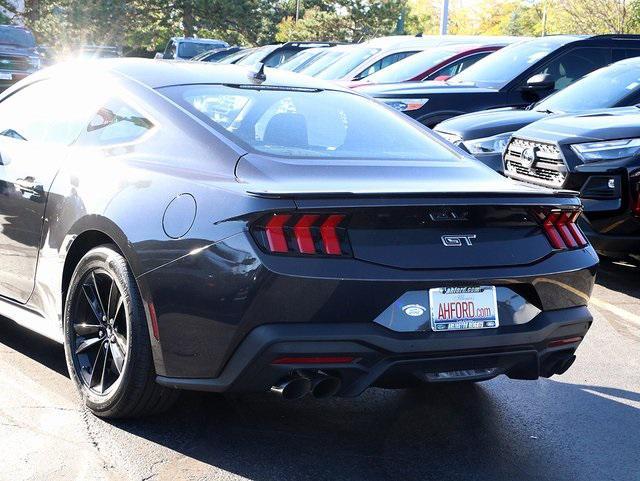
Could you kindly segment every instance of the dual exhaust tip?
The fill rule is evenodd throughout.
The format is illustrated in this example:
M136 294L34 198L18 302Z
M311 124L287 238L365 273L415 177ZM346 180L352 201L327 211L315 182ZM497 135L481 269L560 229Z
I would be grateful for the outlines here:
M341 385L341 381L338 377L330 375L322 371L304 371L296 373L285 378L278 383L271 387L271 392L278 394L284 399L290 400L299 399L310 393L317 399L325 399L334 396L340 389Z

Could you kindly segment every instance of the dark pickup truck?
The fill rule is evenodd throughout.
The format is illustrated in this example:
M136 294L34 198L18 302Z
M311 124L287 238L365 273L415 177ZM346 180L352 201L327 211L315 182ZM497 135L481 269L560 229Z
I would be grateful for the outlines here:
M37 51L35 36L27 29L22 27L10 25L0 25L0 91L3 91L12 85L40 68L41 59Z

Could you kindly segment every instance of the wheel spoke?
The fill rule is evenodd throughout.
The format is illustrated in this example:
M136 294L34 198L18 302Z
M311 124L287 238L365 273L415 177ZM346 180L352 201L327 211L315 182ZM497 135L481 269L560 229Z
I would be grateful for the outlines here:
M90 338L83 341L76 349L76 354L79 354L94 346L102 341L102 338L98 337L94 337L96 338Z
M82 323L74 324L74 329L77 335L84 337L90 335L97 333L101 327L101 325L92 324L84 322Z
M116 307L115 312L112 318L112 319L116 320L123 304L123 299L121 295L119 295L118 302Z
M106 357L106 353L104 347L104 341L100 346L97 353L91 369L91 375L89 383L89 387L92 388L97 385L101 378L101 367L104 362L104 358Z
M91 274L93 285L95 289L97 299L99 303L103 316L106 316L106 309L105 309L103 301L100 295L100 292L98 288L97 281L95 275L95 271L92 271Z
M125 357L123 351L121 351L120 347L118 342L110 342L109 345L114 366L120 375L124 366Z
M119 296L119 291L116 284L114 279L112 277L109 291L108 300L107 298L106 315L107 319L112 319L111 315L114 298L115 296Z
M116 343L117 343L119 348L122 353L126 353L127 349L127 341L125 337L121 334L119 333L115 333Z
M98 301L98 295L93 285L89 284L83 284L82 289L84 293L86 299L92 311L99 323L103 323L103 319L104 315L99 302Z
M101 372L100 378L100 382L97 388L100 393L104 393L105 389L105 380L108 362L110 351L109 347L110 343L106 342L103 349L104 353Z

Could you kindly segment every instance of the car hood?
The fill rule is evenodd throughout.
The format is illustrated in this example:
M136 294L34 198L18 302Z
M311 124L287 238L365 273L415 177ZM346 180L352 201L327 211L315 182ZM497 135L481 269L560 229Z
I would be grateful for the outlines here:
M518 195L553 194L553 191L519 183L506 178L472 158L463 155L457 160L422 160L418 161L384 160L354 160L277 158L256 154L247 154L240 159L236 167L236 177L239 182L246 185L246 191L253 194L281 196L310 195L333 196L356 195L386 195L441 194L458 195L481 194L499 194Z
M592 111L575 115L565 115L553 116L533 123L517 132L516 136L559 143L559 144L628 138L640 136L640 110L635 107L624 107L620 108Z
M529 124L548 116L548 114L532 110L525 110L513 108L502 108L467 114L455 117L444 121L437 125L434 130L458 136L463 140L475 139L493 136L503 133L513 132L522 128Z
M457 95L467 93L487 93L496 92L497 89L483 87L479 87L471 83L467 84L452 84L440 81L429 81L425 82L408 82L381 84L374 84L358 87L358 92L375 97L388 97L386 98L400 97L423 96L433 94L455 94Z

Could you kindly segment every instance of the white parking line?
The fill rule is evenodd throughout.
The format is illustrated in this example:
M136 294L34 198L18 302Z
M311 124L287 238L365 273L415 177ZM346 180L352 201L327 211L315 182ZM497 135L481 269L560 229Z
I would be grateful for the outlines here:
M621 318L635 326L635 327L640 328L640 318L636 315L624 309L612 304L594 297L591 297L590 303L599 308L608 311L613 314Z

